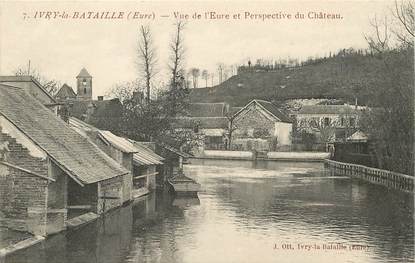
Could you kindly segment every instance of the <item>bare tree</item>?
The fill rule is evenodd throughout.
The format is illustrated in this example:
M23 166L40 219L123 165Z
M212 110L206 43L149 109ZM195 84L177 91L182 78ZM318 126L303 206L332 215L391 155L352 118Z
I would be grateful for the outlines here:
M152 38L151 30L149 26L143 26L143 24L140 28L138 46L138 59L142 77L145 79L146 97L147 103L149 103L151 98L151 91L152 79L156 73L155 68L156 62L157 62L153 39Z
M198 86L198 79L200 75L200 69L196 68L191 68L190 71L191 77L192 75L192 80L193 88L197 88Z
M180 78L179 74L182 69L183 65L184 55L185 49L184 44L183 31L185 27L185 21L177 21L175 24L175 32L172 41L169 46L170 50L170 59L169 68L171 72L171 89L176 89L180 80L178 79Z
M402 1L398 4L398 0L395 0L394 10L392 13L395 18L399 21L400 27L397 29L392 29L392 31L399 41L413 48L414 43L413 40L415 36L415 30L414 7L414 3L411 1Z
M207 70L203 70L201 76L202 74L202 77L205 81L205 87L206 87L208 86L208 82L209 74Z

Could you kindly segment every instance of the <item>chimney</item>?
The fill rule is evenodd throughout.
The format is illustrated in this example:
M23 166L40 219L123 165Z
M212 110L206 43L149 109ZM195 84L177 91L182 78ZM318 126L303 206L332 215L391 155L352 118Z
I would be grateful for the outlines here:
M103 101L104 97L105 96L98 96L98 101Z

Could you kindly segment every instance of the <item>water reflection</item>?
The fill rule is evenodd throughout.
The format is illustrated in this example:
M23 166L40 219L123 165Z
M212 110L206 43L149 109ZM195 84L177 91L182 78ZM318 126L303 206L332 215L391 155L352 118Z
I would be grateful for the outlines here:
M325 173L320 163L307 163L216 161L207 160L193 163L185 167L185 172L199 182L203 188L198 199L175 199L167 193L152 194L142 200L112 212L96 222L75 231L56 235L40 245L7 257L6 262L184 262L413 262L413 218L414 204L412 195L352 180L346 177L333 176ZM321 245L330 243L355 244L370 246L368 251L323 251L298 249L299 245L314 244ZM283 245L292 245L295 250L282 250Z

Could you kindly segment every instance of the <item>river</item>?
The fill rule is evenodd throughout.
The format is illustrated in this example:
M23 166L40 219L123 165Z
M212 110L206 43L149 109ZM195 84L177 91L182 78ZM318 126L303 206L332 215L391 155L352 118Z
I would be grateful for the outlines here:
M236 161L193 160L191 165L185 165L185 173L203 185L198 198L175 199L165 192L150 195L129 205L116 210L95 222L73 231L69 231L52 236L40 244L7 257L5 263L64 263L97 262L101 263L130 262L190 262L345 262L414 262L414 204L413 195L361 182L345 177L328 175L321 163L266 162Z

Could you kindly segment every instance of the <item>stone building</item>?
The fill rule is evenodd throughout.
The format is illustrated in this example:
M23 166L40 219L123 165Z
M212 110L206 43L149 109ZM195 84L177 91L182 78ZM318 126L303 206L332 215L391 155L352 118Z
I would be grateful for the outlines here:
M128 171L108 156L89 140L74 131L60 118L27 92L25 88L14 87L0 84L0 197L0 224L10 228L28 232L38 235L47 235L66 229L69 219L90 213L95 215L103 213L122 204L123 196L130 194L123 191L123 177L132 177Z
M246 150L269 151L273 151L283 147L291 145L292 120L275 106L270 102L262 100L253 100L241 109L232 117L232 121L229 128L232 132L230 138L231 149L236 150Z

